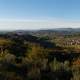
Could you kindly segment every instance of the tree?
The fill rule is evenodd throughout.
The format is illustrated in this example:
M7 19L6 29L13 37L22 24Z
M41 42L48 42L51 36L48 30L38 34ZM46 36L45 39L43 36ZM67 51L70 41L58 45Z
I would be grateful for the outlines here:
M10 40L3 38L1 39L0 40L0 49L1 55L3 55L5 50L10 46L11 42Z
M25 57L25 53L27 52L27 48L29 48L23 43L25 42L21 39L17 38L18 39L13 39L13 40L8 50L9 50L10 53L16 56L16 60L18 64L19 63L22 61L22 57Z

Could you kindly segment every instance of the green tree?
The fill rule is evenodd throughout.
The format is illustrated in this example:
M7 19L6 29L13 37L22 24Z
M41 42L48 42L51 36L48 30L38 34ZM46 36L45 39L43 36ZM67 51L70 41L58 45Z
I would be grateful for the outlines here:
M24 44L24 40L20 39L14 39L11 44L8 50L9 50L9 53L15 55L16 57L16 59L15 59L17 63L21 63L22 62L22 58L25 57L26 53L28 49L28 46Z

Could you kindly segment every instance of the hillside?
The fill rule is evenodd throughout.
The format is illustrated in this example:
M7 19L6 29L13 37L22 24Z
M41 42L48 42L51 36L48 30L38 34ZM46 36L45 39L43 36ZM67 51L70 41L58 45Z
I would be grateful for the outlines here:
M8 32L0 34L0 69L0 80L78 80L80 79L79 74L80 76L80 70L79 72L80 66L80 47L79 41L80 37L78 32L72 32L65 34L64 30L63 29L58 31L53 30L49 30L33 31L16 31Z

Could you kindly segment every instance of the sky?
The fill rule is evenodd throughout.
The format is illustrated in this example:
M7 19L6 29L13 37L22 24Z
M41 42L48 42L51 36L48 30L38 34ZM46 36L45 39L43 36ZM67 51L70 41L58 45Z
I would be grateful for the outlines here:
M60 28L80 28L80 0L0 0L0 30L9 30L24 29L22 30L27 29L45 29Z

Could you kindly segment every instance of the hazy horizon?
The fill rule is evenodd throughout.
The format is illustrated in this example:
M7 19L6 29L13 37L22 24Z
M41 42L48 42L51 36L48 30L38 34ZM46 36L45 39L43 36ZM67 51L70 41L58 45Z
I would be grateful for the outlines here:
M80 9L79 11L80 7L80 0L65 0L67 1L63 0L0 0L0 30L16 30L20 29L21 30L26 30L24 29L28 30L43 29L47 29L62 28L80 28Z

